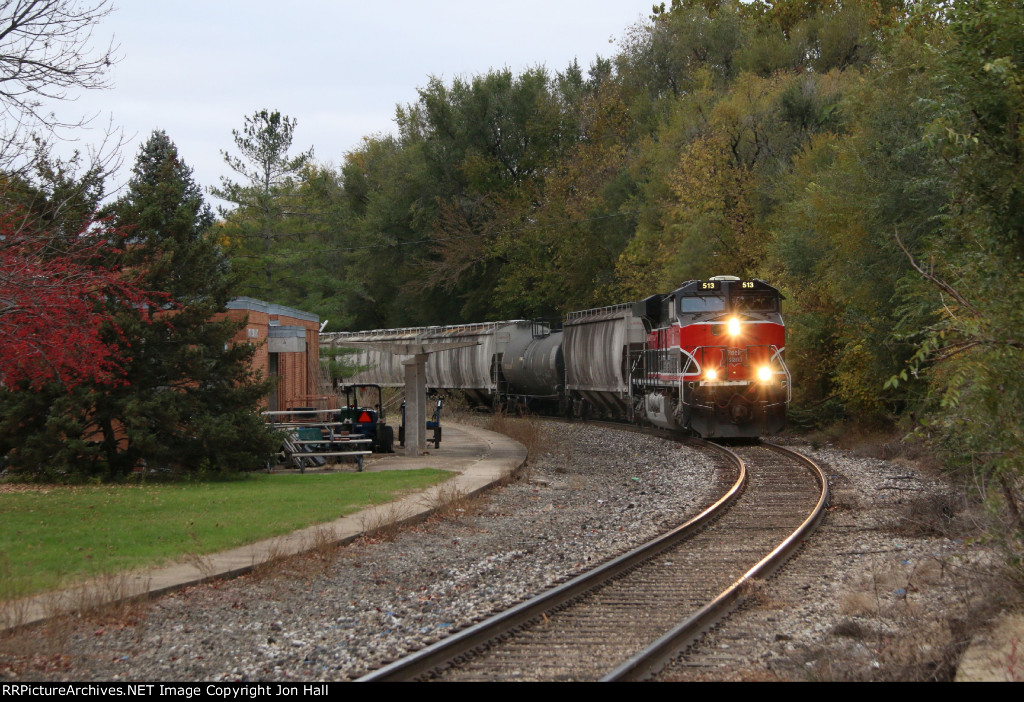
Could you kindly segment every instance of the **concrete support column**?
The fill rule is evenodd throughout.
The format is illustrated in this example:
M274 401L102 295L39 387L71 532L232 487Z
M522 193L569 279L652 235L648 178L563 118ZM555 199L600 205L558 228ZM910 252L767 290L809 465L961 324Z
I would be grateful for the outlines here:
M426 419L426 377L425 366L429 354L423 353L414 355L412 359L402 362L405 369L405 388L406 398L405 421L405 450L407 456L419 456L426 450L426 431L425 427Z

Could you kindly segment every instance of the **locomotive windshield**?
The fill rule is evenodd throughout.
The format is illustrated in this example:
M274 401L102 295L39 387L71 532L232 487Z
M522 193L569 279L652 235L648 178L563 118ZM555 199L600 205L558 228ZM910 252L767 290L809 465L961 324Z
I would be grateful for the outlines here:
M716 277L708 280L693 280L685 283L673 293L662 297L662 301L675 297L674 307L678 318L688 317L696 322L703 316L716 317L726 314L734 314L756 316L775 315L779 313L781 297L776 289L757 279L745 280L737 278ZM671 316L663 309L654 313L661 315L662 325L671 322Z
M749 312L760 313L773 312L777 311L777 301L774 295L765 295L745 295L733 297L733 307L736 312Z
M713 296L704 297L688 296L681 296L680 301L679 310L680 314L697 314L711 312L724 312L726 308L726 303L724 298Z

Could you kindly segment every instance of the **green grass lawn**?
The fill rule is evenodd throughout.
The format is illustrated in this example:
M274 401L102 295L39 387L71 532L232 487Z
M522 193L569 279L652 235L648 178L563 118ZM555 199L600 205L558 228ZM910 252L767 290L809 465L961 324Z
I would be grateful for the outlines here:
M96 487L59 487L0 494L0 601L52 589L93 576L227 549L350 514L372 504L381 504L404 492L421 489L451 477L451 472L422 469L411 471L285 475L254 474L231 480L182 484L126 485Z

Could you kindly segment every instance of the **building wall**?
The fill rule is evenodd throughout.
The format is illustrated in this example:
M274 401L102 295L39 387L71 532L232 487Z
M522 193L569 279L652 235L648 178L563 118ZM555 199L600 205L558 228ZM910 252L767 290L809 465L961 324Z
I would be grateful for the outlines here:
M235 336L234 343L250 343L256 346L252 366L266 377L271 377L271 328L303 328L297 334L305 339L305 351L277 352L277 384L272 397L268 397L263 406L282 410L295 407L319 407L326 401L319 393L319 317L296 309L250 298L241 297L228 302L225 318L236 320L247 320L246 325Z

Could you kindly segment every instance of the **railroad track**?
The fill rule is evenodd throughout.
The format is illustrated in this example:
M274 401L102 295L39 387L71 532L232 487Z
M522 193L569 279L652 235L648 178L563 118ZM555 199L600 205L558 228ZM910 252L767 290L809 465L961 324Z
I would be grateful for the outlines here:
M751 581L766 577L788 557L821 519L827 499L827 484L821 471L812 461L786 449L765 444L731 449L705 443L734 466L732 482L723 497L689 522L632 551L562 585L361 678L365 681L425 679L462 680L641 680L657 671L670 659L741 602Z

